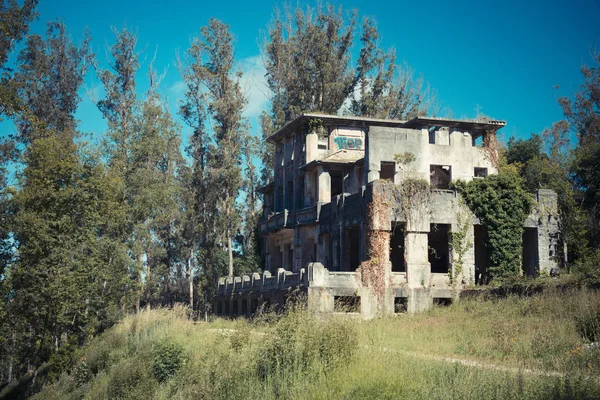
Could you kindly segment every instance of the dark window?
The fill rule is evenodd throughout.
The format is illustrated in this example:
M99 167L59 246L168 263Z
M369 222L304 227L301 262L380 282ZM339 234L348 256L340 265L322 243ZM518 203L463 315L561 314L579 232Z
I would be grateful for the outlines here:
M395 162L390 162L382 161L380 165L380 179L385 180L394 181L394 178L396 170Z
M390 260L392 264L392 272L406 272L405 256L404 251L405 247L404 242L405 238L404 231L404 224L395 224L392 229L392 233L390 241Z
M345 229L344 234L343 271L355 271L358 267L360 263L360 228L356 226Z
M451 166L435 165L430 165L430 183L432 188L437 189L449 189L451 178Z
M452 299L450 298L433 298L433 304L437 306L450 306L452 303Z
M397 313L402 313L407 311L408 301L409 300L405 297L395 297L394 300L394 312Z
M431 273L448 273L450 262L450 253L449 240L450 224L431 224L428 236L428 244L429 260L431 267Z
M485 283L486 279L486 274L488 259L486 247L487 233L487 229L482 225L474 225L474 240L475 262L475 283L480 284Z
M435 127L430 127L428 131L429 140L429 144L435 144L435 135L436 137Z
M474 177L479 178L483 178L487 177L488 171L488 169L486 168L475 167L474 170Z
M360 297L356 296L334 296L334 312L360 312Z
M535 277L539 268L538 253L538 235L537 228L525 228L522 237L523 242L522 247L522 265L523 273L529 276Z
M343 193L343 176L341 172L332 172L330 173L331 179L331 197L333 197L339 195Z

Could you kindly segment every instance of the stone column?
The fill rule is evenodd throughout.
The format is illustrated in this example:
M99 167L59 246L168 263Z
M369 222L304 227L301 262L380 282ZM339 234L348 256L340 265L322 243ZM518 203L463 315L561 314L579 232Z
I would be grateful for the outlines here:
M304 175L304 206L307 207L314 206L316 202L315 199L315 188L316 184L315 179L315 173L312 171L306 171Z
M316 132L312 131L306 135L305 142L305 146L306 162L307 164L314 160L318 158L318 136Z
M317 170L318 180L318 192L317 201L323 203L331 203L331 179L328 167L324 166L319 166Z
M405 255L407 267L406 273L408 286L408 312L419 312L427 309L431 307L433 302L430 292L431 267L428 258L428 234L430 230L430 216L429 211L426 206L416 204L410 211L406 219L405 250Z

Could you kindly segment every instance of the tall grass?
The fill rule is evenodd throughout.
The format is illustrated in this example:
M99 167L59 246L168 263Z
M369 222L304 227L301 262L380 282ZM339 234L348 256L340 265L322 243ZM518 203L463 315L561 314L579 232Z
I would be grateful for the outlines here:
M443 399L505 399L600 398L598 378L600 367L598 347L593 343L599 331L600 294L585 289L565 292L546 293L528 298L511 297L499 300L469 300L418 315L402 315L365 322L342 317L317 318L302 307L295 307L281 315L267 314L253 321L239 320L195 324L187 319L185 309L155 310L128 317L120 324L94 340L82 351L77 364L55 384L38 395L37 399L250 399L345 399L378 398ZM443 356L493 364L485 368L448 363L430 356ZM559 371L563 376L535 375L524 368L546 371ZM514 367L515 370L494 369L493 365Z

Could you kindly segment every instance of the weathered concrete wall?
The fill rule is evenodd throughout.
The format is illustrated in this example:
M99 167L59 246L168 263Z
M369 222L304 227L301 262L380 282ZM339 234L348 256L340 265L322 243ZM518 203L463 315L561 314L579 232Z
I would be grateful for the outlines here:
M448 144L429 144L429 131L425 129L414 129L383 127L374 126L369 129L367 140L368 144L365 156L365 165L369 182L379 179L380 166L382 161L393 162L395 154L412 153L417 159L402 169L409 170L411 178L419 178L430 181L430 165L448 165L452 167L452 179L469 181L473 179L475 167L487 168L490 175L497 172L482 147L473 146L473 139L471 133L453 129L446 133L449 141L441 141ZM394 182L399 183L404 174L398 173ZM396 165L397 171L400 172L401 166Z

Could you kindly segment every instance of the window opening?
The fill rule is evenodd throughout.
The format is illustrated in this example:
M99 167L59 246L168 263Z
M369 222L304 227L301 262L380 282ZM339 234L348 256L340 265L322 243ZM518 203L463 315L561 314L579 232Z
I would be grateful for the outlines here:
M395 162L392 162L382 161L380 165L380 179L385 180L392 181L393 183L396 170L396 167Z
M428 244L429 260L431 267L431 273L448 273L450 261L450 251L449 240L450 224L430 224L430 231L428 234Z
M476 167L474 169L474 177L477 178L483 178L487 177L488 172L488 168Z
M445 165L430 165L430 184L432 188L437 189L447 190L450 186L451 176L451 166Z

